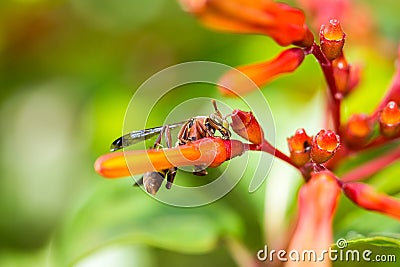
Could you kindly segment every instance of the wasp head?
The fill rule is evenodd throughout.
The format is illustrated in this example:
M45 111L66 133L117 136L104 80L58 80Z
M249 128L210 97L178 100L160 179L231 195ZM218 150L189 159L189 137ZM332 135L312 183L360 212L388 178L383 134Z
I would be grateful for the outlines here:
M226 116L224 117L218 108L215 100L212 100L213 105L215 110L215 113L211 114L209 117L212 122L217 126L217 131L218 129L221 133L224 139L229 139L231 135L231 134L229 130L229 123L226 118L228 117Z

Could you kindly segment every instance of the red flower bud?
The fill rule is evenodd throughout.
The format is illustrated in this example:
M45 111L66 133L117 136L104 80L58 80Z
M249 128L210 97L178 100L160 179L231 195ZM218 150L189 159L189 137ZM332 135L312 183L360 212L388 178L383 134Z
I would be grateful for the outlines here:
M323 54L324 53L328 60L333 60L339 57L342 53L342 49L344 45L345 39L345 34L341 28L339 20L334 19L330 20L328 25L322 25L320 31L320 43Z
M340 146L340 137L330 130L325 130L323 129L313 138L311 152L311 159L316 163L323 163L327 161L332 158L339 148Z
M358 148L364 146L369 140L373 131L373 126L370 117L365 114L353 114L349 119L344 129L343 134L344 140L347 146L353 148Z
M349 93L350 89L349 83L350 71L350 67L348 64L346 59L342 53L341 55L332 62L334 79L336 84L337 92L343 95L343 96Z
M263 130L254 116L251 112L247 112L239 110L234 110L231 115L232 121L231 126L234 132L236 132L238 135L254 144L260 144L263 142L264 138Z
M388 196L382 193L375 192L375 189L368 185L361 183L345 183L342 188L346 196L356 204L361 207L366 208L364 209L380 212L388 215L400 220L400 201L397 199Z
M303 129L298 129L293 136L287 139L288 144L290 153L290 158L293 163L297 166L300 167L305 165L310 159L310 155L312 142L312 138L308 136L305 130Z
M397 136L400 132L400 111L398 106L396 102L392 101L390 101L384 108L380 114L379 119L380 127L380 131L382 135L388 138L391 138Z
M231 96L239 95L253 91L266 84L278 76L284 73L288 73L294 71L303 61L305 55L303 50L299 48L291 48L282 52L275 58L269 61L255 64L238 67L237 70L233 70L229 71L222 76L218 82L219 86L218 87L221 92L226 95ZM257 86L248 81L249 77Z

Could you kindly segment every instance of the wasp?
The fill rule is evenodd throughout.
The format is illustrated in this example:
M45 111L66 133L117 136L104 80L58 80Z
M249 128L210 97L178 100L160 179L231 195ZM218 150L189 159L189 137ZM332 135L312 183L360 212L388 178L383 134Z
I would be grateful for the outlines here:
M175 146L184 145L197 140L208 137L214 137L218 132L223 140L229 140L231 136L227 119L229 115L224 117L219 110L215 100L212 100L212 104L215 112L207 116L199 116L193 117L185 121L137 131L130 132L115 140L112 144L110 150L115 151L134 144L148 139L157 136L156 140L153 146L154 149L162 148L161 142L163 137L168 148L172 147L171 129L180 128ZM164 170L148 172L144 173L143 177L136 182L136 185L144 185L146 191L154 195L156 194L165 178L167 179L166 188L170 189L176 176L177 166ZM193 174L200 176L208 175L205 166L194 166Z

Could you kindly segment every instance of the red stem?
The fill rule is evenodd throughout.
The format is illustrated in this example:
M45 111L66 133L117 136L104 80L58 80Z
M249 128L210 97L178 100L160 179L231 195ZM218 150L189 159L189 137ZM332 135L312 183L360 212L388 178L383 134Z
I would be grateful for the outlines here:
M350 182L357 181L365 179L399 159L400 159L400 148L397 148L384 155L369 161L343 175L341 180L345 182Z
M374 148L394 142L398 141L400 139L400 135L394 137L389 139L382 136L378 136L364 146L354 151L354 153L348 153L349 155L352 154L358 153L366 150Z
M330 95L329 98L329 105L332 115L332 119L335 132L339 133L340 125L340 120L341 116L340 112L341 108L341 98L337 90L335 79L333 73L333 69L331 61L328 60L321 50L320 46L314 43L311 49L311 52L315 57L319 63L324 75L325 79L327 83Z
M379 116L380 111L385 107L388 102L392 100L398 103L400 103L400 68L398 67L397 66L396 72L393 77L390 85L388 90L383 97L381 101L376 108L371 117L375 119ZM399 48L399 56L398 61L400 58L400 45Z
M299 169L291 160L289 156L288 156L278 149L271 145L268 141L264 140L263 140L262 144L249 144L249 150L256 151L262 151L272 155L291 165L297 169Z

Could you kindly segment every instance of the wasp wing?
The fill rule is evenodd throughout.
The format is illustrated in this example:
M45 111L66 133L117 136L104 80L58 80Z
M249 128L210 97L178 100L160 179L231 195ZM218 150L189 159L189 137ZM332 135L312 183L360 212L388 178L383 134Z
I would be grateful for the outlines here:
M114 151L130 146L139 142L142 141L146 140L159 134L162 130L164 126L160 126L158 127L150 128L142 130L134 131L124 135L113 142L110 147L110 151ZM169 129L173 129L182 126L186 121L176 123L172 124L168 124Z

